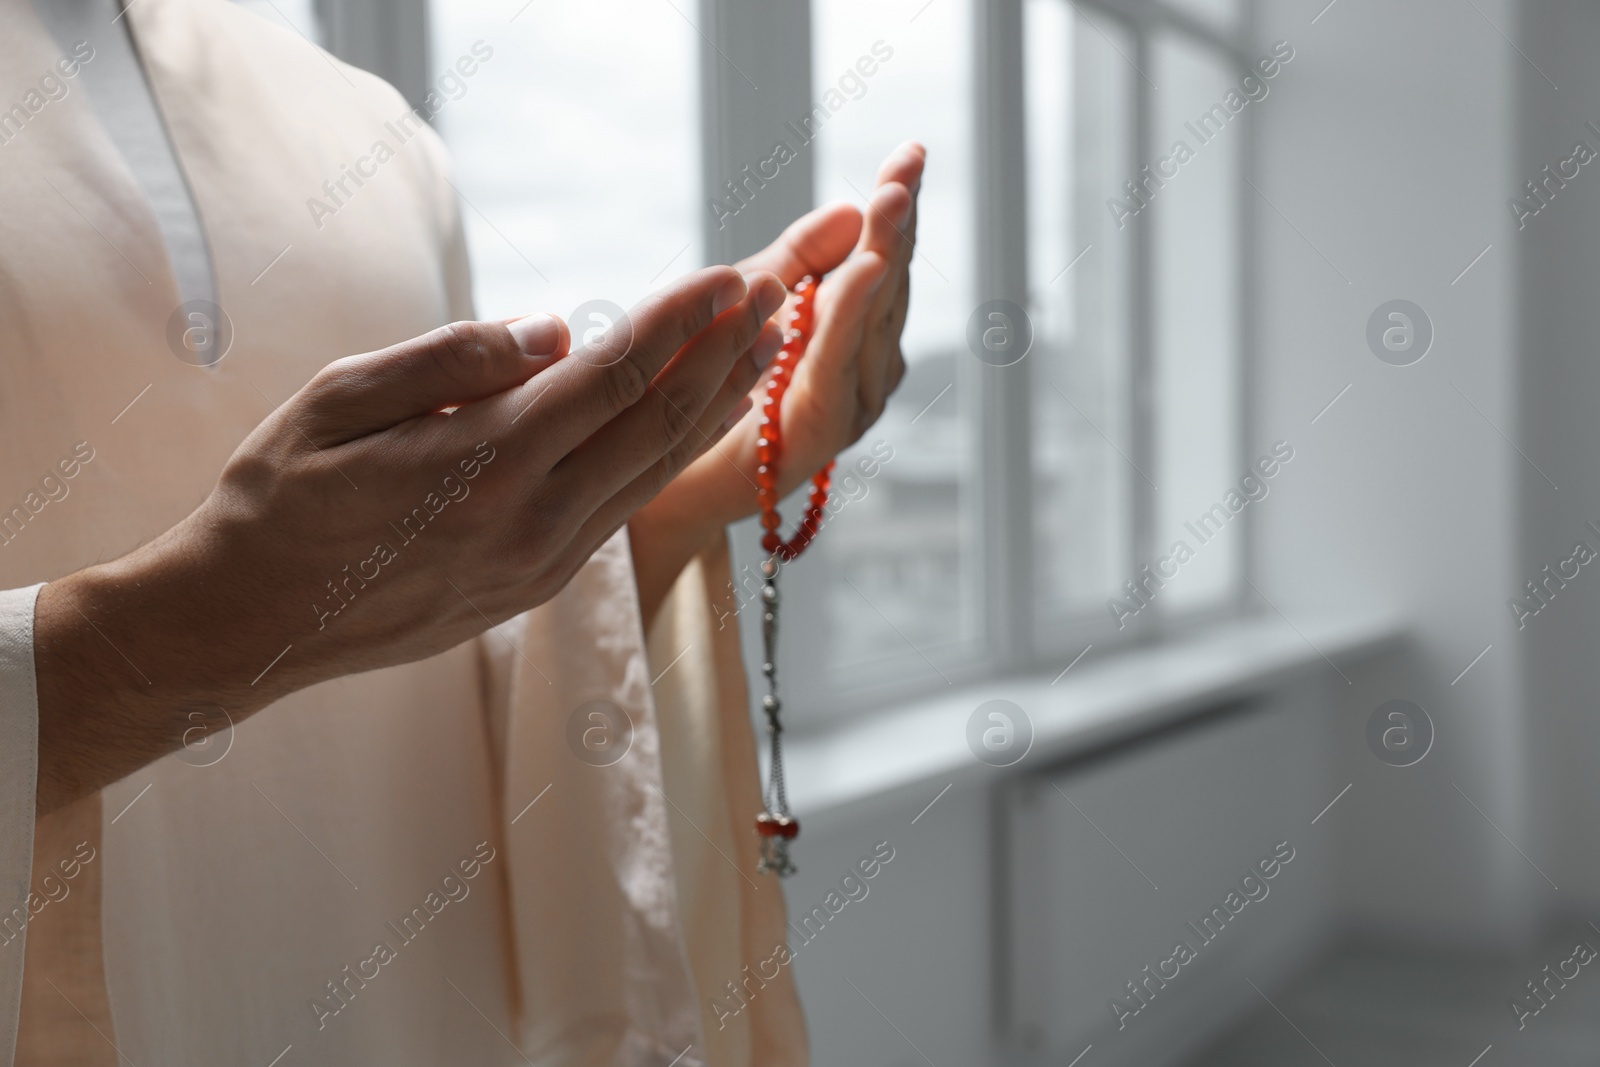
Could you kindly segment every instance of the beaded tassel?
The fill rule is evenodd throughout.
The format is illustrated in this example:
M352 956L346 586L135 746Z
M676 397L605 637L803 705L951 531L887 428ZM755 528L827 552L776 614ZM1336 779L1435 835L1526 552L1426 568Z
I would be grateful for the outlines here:
M769 556L761 565L763 577L762 600L763 671L767 680L768 691L761 702L767 721L769 752L768 782L763 796L765 809L756 819L756 829L760 837L760 856L757 868L758 873L772 872L782 877L796 872L789 854L789 844L799 833L799 823L789 813L783 766L780 713L781 703L777 695L776 662L775 663L778 598L776 581L778 568L776 559Z
M799 835L799 822L790 815L785 785L782 742L781 703L777 694L776 651L779 565L798 558L818 532L824 514L834 462L830 460L813 478L808 506L794 536L786 543L779 534L777 467L782 451L781 416L782 398L809 341L814 321L815 279L807 275L794 288L795 299L783 345L768 381L759 428L757 482L763 534L761 543L768 556L760 565L763 577L762 598L763 671L769 689L761 704L768 720L769 768L764 798L765 810L755 821L760 840L759 873L773 872L781 877L796 873L789 854L790 842Z

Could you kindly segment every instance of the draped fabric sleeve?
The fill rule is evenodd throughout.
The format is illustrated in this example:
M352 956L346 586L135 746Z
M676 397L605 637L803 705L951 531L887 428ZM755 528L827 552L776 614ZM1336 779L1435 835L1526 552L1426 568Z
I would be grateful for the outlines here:
M729 598L727 543L721 539L682 573L644 638L626 529L600 549L556 599L499 627L480 638L488 667L487 708L499 772L522 1053L539 1063L589 1067L677 1062L681 1067L801 1067L807 1060L804 1026L783 952L786 922L777 879L755 875L753 820L760 803L755 749L734 622L718 605ZM734 999L726 987L766 973L757 995Z
M789 964L785 902L778 878L755 873L758 846L753 821L762 808L755 738L749 713L746 676L741 658L727 538L721 535L684 569L651 626L648 645L665 791L672 799L669 813L681 926L697 996L708 1063L721 1067L801 1067L808 1062L806 1034Z
M0 1005L0 1065L12 1064L19 1016L33 844L38 752L38 703L33 648L33 612L40 584L25 588L0 591L0 895Z
M624 529L599 549L554 599L482 635L481 649L488 662L488 713L496 749L514 960L520 1052L534 1062L569 1067L658 1067L680 1056L679 1067L701 1066L699 1021L678 918L672 843L667 814L672 801L662 783L660 747L627 534Z

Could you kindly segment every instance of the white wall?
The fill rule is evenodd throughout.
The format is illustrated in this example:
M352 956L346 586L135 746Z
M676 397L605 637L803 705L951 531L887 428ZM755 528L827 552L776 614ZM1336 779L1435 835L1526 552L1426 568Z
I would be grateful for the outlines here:
M1267 699L1248 703L1223 717L1058 774L1032 776L1021 783L1010 842L1017 957L1013 1013L1045 1063L1066 1063L1092 1043L1096 1064L1148 1065L1169 1062L1175 1051L1191 1049L1261 1003L1252 983L1268 991L1303 966L1328 936L1339 836L1334 819L1311 823L1326 802L1328 735L1333 721L1325 684L1309 679ZM1228 916L1209 930L1194 930L1220 906ZM1262 880L1258 864L1276 856L1289 858ZM1196 955L1186 961L1174 949L1181 941Z
M879 842L888 841L896 853L859 902L850 903L807 944L797 937L795 972L809 1017L814 1062L883 1065L933 1063L1066 1063L1093 1041L1095 1062L1150 1067L1222 1028L1259 1003L1246 978L1267 989L1305 964L1329 935L1339 832L1332 819L1310 823L1327 800L1332 707L1327 686L1311 677L1223 718L1059 769L1037 763L997 790L958 784L919 817L940 787L919 788L860 810L808 822L798 855L802 871L785 886L792 916L809 912ZM1109 1002L1146 963L1154 963L1256 863L1286 839L1297 851L1264 900L1250 907L1154 1002L1120 1032Z
M1415 620L1415 658L1348 686L1339 714L1345 761L1339 777L1357 784L1347 799L1344 901L1352 923L1428 938L1511 941L1523 937L1550 887L1505 838L1548 863L1529 809L1522 684L1526 646L1517 640L1504 599L1521 580L1516 562L1522 487L1539 478L1504 437L1520 436L1514 337L1517 248L1505 203L1514 148L1519 55L1496 30L1517 31L1517 6L1508 0L1406 2L1341 0L1310 24L1321 5L1277 0L1262 5L1262 40L1290 39L1299 53L1257 115L1261 154L1257 184L1273 204L1260 213L1258 442L1288 435L1300 452L1259 516L1259 585L1290 618L1325 606L1387 604ZM1373 707L1390 698L1411 699L1427 708L1438 730L1435 751L1416 768L1395 771L1366 754L1360 733ZM1393 297L1412 300L1427 310L1437 332L1431 353L1411 367L1389 367L1370 352L1363 337L1370 312ZM1310 420L1349 383L1353 387L1313 426ZM1491 642L1494 648L1455 685L1451 681ZM1490 243L1494 248L1458 282L1458 274Z
M796 858L801 871L784 885L792 918L822 904L826 895L879 842L887 841L896 855L869 884L870 894L843 910L807 944L792 936L795 974L807 1017L814 1064L877 1067L913 1067L925 1063L917 1048L939 1065L996 1063L990 1027L991 949L988 795L984 789L955 787L913 825L912 821L939 790L896 797L845 818L807 820Z

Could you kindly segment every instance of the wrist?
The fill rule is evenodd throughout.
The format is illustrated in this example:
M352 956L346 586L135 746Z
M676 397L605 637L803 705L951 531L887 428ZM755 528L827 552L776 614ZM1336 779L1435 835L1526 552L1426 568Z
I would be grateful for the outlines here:
M179 583L157 541L127 557L74 573L42 587L35 605L34 646L39 721L38 813L45 814L104 787L181 747L195 724L192 712L220 719L217 709L226 706L236 721L244 712L216 679L224 656L192 652L196 632L213 645L219 644L215 627L184 627Z
M46 584L36 599L34 619L34 656L37 694L39 751L36 802L39 815L64 806L113 781L97 756L97 737L106 733L107 726L144 720L143 691L147 686L139 671L121 659L115 665L106 660L119 654L95 631L90 619L97 596L88 590L93 583L83 571Z
M669 491L658 496L636 512L629 522L629 538L643 623L647 632L660 606L687 564L713 543L726 527L709 512L686 507L669 486Z

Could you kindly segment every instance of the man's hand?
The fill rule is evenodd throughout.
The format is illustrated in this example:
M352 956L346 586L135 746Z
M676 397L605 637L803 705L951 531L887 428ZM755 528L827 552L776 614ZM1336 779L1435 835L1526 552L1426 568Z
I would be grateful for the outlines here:
M48 584L37 601L35 642L40 708L39 812L54 810L179 747L192 711L225 708L234 721L299 688L333 677L431 656L553 597L601 544L724 430L782 341L769 319L784 301L784 287L771 275L718 267L696 272L634 308L626 351L619 331L562 359L567 335L558 321L542 316L505 324L458 323L382 351L336 360L268 418L237 449L208 500L179 524L131 555Z
M791 225L771 246L737 265L742 270L771 270L790 287L805 275L830 273L816 292L816 331L783 401L783 455L779 470L779 494L787 494L865 432L877 418L906 370L899 344L909 302L909 267L914 248L917 193L920 187L926 151L910 141L893 152L882 165L865 216L851 205L837 204L815 210ZM757 512L755 478L759 413L748 413L721 442L706 452L635 516L631 526L633 551L644 615L649 620L685 564L726 525Z

